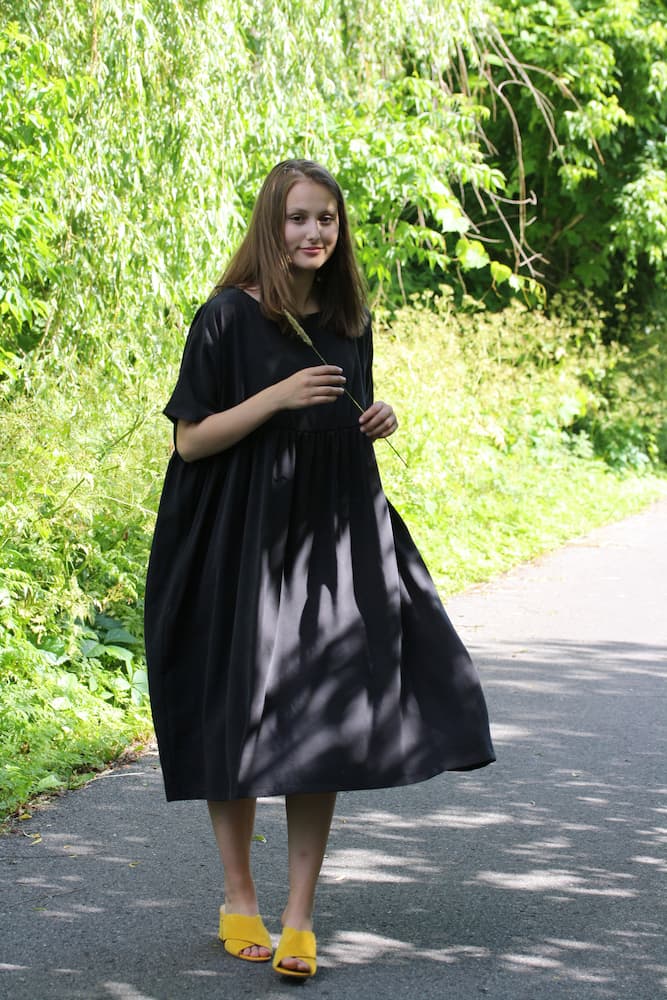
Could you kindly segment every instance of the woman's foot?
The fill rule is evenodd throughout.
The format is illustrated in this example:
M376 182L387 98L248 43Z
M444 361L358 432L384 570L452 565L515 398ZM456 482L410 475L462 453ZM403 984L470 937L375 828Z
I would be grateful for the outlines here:
M315 936L311 930L299 930L287 924L283 928L281 937L273 959L273 968L282 976L304 978L314 975L317 969L317 945Z
M257 899L249 896L243 897L231 897L225 894L225 902L221 910L220 937L224 942L223 931L223 920L225 916L231 917L235 916L253 918L259 918ZM268 960L272 955L272 949L265 943L255 943L235 952L238 957L257 961ZM235 937L237 932L230 936Z
M291 972L301 973L306 975L311 974L311 966L301 958L289 955L284 955L276 966L278 970L282 967ZM291 918L287 909L282 915L282 923L283 929L287 928L291 928L297 931L312 932L312 919L299 917Z
M226 951L233 956L250 962L265 962L271 958L272 952L270 936L261 918L258 914L251 916L234 913L228 914L221 908L220 917L219 936L223 943Z

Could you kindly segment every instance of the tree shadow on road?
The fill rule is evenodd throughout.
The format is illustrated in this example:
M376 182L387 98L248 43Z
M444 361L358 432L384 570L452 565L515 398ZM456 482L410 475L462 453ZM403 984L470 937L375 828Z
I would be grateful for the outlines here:
M340 962L393 961L415 973L415 962L441 963L449 968L465 965L467 985L498 997L569 996L655 998L666 989L664 902L660 887L667 869L667 782L665 778L667 647L626 643L541 642L519 646L495 643L492 650L476 649L488 697L499 761L492 769L470 775L449 775L403 791L399 816L384 809L355 808L353 797L344 797L325 876L363 894L373 916L366 926L335 931L330 955ZM342 900L333 912L346 912Z
M361 995L420 998L490 996L498 1000L593 998L655 1000L667 988L662 907L667 827L667 782L664 777L666 648L619 643L527 643L521 646L499 643L475 650L487 693L499 760L493 767L468 774L448 774L409 788L341 794L323 871L318 910L321 969L307 987L310 996L345 998ZM169 1000L280 997L289 989L269 968L228 959L215 936L222 879L203 804L165 804L155 755L134 764L108 772L82 790L58 799L27 823L23 832L1 842L3 903L0 981L14 998ZM265 799L258 806L257 832L266 840L253 846L262 908L275 935L285 892L286 838L282 802Z

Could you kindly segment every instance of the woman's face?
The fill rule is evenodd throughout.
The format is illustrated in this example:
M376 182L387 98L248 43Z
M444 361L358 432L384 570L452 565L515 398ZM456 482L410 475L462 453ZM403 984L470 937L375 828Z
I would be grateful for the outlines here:
M296 182L287 194L284 233L285 246L294 269L305 271L318 271L329 260L335 249L338 237L339 223L336 198L327 187L309 179L304 179Z

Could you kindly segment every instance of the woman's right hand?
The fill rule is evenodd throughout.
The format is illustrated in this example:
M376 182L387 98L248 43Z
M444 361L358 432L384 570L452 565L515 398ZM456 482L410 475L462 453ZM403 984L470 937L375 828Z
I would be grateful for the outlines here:
M275 384L276 401L279 409L296 409L333 402L343 394L346 380L340 367L329 365L322 365L301 370L280 382Z

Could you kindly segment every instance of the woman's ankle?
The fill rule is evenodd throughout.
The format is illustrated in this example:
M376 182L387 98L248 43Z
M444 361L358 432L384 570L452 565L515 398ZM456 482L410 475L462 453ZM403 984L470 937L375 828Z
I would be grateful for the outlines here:
M288 905L284 909L281 919L282 927L287 926L299 931L312 931L313 927L313 917L312 912L299 907Z
M259 913L258 902L254 886L250 887L235 887L231 888L225 887L224 900L225 913L235 913L249 916L253 916Z

